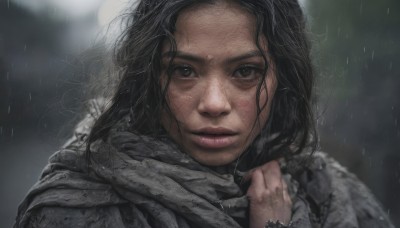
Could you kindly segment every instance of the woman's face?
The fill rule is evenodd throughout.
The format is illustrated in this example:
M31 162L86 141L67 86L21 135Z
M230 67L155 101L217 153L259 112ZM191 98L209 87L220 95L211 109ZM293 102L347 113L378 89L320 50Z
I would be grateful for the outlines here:
M171 79L167 92L167 101L174 118L165 111L162 116L162 124L173 140L181 146L185 152L204 165L216 166L230 163L239 157L260 132L261 128L265 125L269 115L271 104L277 85L273 62L268 59L269 65L268 72L263 74L265 62L255 42L255 17L234 3L220 1L214 5L203 4L187 9L180 13L176 23L175 37L177 46L177 53L172 63ZM167 74L166 70L171 56L169 43L165 42L163 48L163 60L164 70L161 80L165 81ZM262 87L259 102L262 111L257 122L257 111L256 96L257 86L262 77L265 77L265 83ZM264 53L268 57L266 38L259 40Z

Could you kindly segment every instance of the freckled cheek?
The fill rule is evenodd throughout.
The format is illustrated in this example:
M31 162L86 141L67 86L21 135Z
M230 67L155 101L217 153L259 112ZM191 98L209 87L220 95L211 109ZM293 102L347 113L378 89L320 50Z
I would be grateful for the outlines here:
M178 121L183 121L188 117L192 110L194 110L194 98L193 96L179 93L169 92L168 95L168 104L173 114Z
M254 98L251 99L249 98L245 99L238 99L236 102L236 109L238 113L243 124L247 127L252 125L256 119L256 103Z
M238 112L243 125L248 126L252 126L255 122L257 119L257 107L256 102L255 95L253 96L240 99L237 99L236 104L236 109ZM271 96L268 98L265 89L261 94L259 104L260 108L261 108L266 104L259 117L260 122L263 126L265 124L267 120L269 115L271 102L273 97L273 94L268 95Z

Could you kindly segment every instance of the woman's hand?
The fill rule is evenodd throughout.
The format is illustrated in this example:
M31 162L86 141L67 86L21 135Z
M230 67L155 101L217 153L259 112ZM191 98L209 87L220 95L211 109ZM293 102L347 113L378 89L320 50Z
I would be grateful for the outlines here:
M287 190L287 185L281 175L280 167L278 161L271 161L251 171L244 179L251 179L251 184L247 192L250 204L250 228L263 228L268 220L275 221L279 220L282 223L286 225L290 222L292 203Z

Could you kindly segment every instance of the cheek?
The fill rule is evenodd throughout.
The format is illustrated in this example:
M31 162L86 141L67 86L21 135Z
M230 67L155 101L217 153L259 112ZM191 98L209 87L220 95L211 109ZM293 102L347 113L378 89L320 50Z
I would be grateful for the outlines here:
M256 92L254 91L252 96L244 97L237 99L236 106L241 119L242 123L250 127L256 122L258 117L258 119L263 127L267 121L269 114L274 92L273 88L268 88L271 90L267 95L267 91L265 89L261 91L259 102L259 107L262 108L259 118L257 115L257 109L258 109L256 101Z
M248 126L252 126L252 125L255 121L257 117L257 111L255 99L254 97L247 97L245 98L237 99L236 104L236 109L239 114L241 120L244 125Z
M167 102L170 108L172 113L179 122L184 122L186 116L187 117L195 108L195 100L193 96L174 92L175 90L171 89L167 94Z

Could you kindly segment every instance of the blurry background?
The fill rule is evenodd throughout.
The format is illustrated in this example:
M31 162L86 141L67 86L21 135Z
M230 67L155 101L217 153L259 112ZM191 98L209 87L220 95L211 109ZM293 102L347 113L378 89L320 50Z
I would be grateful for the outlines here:
M18 205L29 189L36 181L49 156L61 146L71 134L71 130L79 118L84 100L88 97L85 83L102 71L104 57L108 55L108 39L118 33L118 29L109 31L105 37L104 32L112 18L121 10L128 0L0 0L0 203L0 227L12 227ZM360 177L382 203L394 222L400 227L400 129L399 125L400 111L400 26L400 0L303 0L303 5L307 14L314 48L313 54L318 75L318 121L321 149L328 152Z

